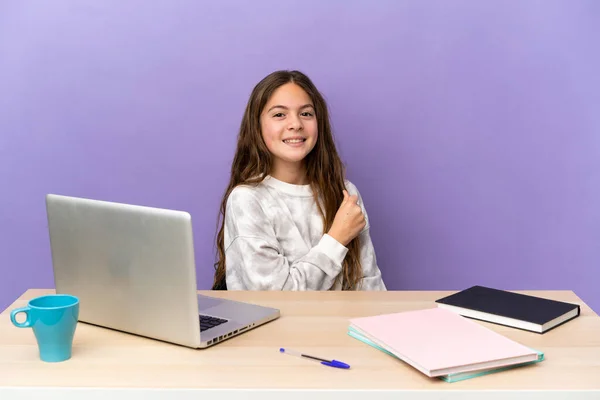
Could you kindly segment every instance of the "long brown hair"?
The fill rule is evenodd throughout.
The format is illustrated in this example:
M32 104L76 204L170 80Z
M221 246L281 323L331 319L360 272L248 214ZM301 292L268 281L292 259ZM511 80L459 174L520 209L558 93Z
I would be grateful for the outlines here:
M343 199L345 169L336 149L330 124L327 104L311 80L304 74L298 71L277 71L268 75L255 86L251 94L244 113L239 132L236 151L231 167L230 181L223 197L220 208L217 238L218 259L215 264L213 290L226 290L226 265L224 247L224 224L227 199L233 189L239 184L259 184L272 170L272 157L265 144L261 133L260 116L269 99L276 89L285 84L291 82L301 87L312 100L317 120L318 135L315 146L305 159L308 182L311 186L318 208L323 220L324 233L330 229L337 211ZM360 261L358 236L348 244L348 251L343 263L343 290L356 290L362 278L362 269Z

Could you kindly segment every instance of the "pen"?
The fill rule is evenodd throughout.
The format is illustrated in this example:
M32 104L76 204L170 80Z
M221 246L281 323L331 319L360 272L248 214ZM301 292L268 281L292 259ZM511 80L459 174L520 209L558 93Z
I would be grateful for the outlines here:
M335 360L328 360L308 355L297 352L296 351L282 348L280 348L280 352L282 353L299 357L302 357L314 360L319 361L324 365L336 368L349 369L351 365Z

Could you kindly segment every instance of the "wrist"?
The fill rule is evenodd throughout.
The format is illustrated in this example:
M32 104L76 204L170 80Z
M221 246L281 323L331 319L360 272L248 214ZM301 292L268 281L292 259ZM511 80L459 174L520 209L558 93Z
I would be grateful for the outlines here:
M326 233L338 242L344 246L347 246L348 242L349 241L344 240L341 235L340 235L335 231L333 229Z

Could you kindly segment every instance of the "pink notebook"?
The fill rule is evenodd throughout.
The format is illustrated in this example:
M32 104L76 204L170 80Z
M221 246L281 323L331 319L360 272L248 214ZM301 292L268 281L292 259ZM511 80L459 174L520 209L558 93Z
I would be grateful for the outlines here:
M469 372L538 360L537 352L497 333L475 322L448 310L440 308L427 309L352 319L350 319L351 327L369 339L428 376L432 377L463 372Z

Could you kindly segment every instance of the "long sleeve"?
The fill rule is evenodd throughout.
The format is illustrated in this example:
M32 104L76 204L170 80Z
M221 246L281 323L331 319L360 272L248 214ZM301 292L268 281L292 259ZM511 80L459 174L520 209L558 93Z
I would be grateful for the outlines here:
M387 289L383 281L381 272L377 264L376 257L373 244L369 233L369 229L365 229L360 235L360 239L361 247L360 245L361 262L363 273L363 277L361 285L359 288L360 290L379 291L385 291Z
M375 251L370 235L370 224L367 212L362 198L356 186L347 181L346 183L349 194L356 194L367 223L365 227L361 232L359 236L360 240L360 255L363 277L359 290L379 291L383 291L387 290L386 286L382 278L382 275L377 263Z
M236 187L227 200L225 216L225 235L226 281L228 289L235 290L327 290L331 288L342 269L342 263L348 249L325 233L316 245L291 263L277 237L270 214L263 208L269 206L261 203L254 192L250 188ZM295 244L288 240L285 244L287 252ZM306 247L303 242L295 245ZM292 223L289 229L295 229Z

